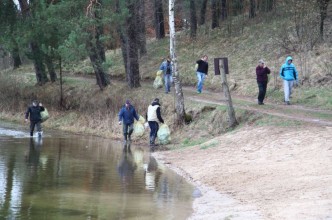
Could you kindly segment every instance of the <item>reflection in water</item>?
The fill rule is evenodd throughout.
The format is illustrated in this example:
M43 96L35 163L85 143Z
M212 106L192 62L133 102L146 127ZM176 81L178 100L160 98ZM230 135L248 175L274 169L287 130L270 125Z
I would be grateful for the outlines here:
M145 187L147 190L154 191L158 184L161 175L161 171L162 170L158 169L158 164L155 158L151 156L150 155L148 164L144 164L144 171Z
M124 185L124 186L129 184L131 183L133 179L134 173L137 168L136 162L135 162L131 151L131 147L129 146L128 148L126 147L123 148L122 155L120 163L118 167L118 172L120 176L121 180Z
M25 138L10 136L1 137L0 146L0 219L62 219L156 219L160 220L167 219L186 219L191 211L191 195L192 187L186 184L181 177L175 175L162 167L149 153L148 148L133 146L123 150L121 145L117 143L111 143L107 140L90 137L67 135L53 138L51 132L48 137L42 139L34 138Z
M36 141L34 138L30 138L29 145L29 152L26 159L27 164L32 168L34 168L37 170L39 163L40 153L42 145L42 140L41 138L37 138Z

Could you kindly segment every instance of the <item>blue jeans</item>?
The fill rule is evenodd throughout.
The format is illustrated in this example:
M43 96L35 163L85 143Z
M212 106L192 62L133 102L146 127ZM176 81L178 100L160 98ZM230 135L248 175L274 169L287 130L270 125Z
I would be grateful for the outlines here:
M170 74L164 74L165 91L166 93L170 92L170 90L172 79L172 75Z
M198 81L197 86L197 90L198 92L202 92L204 81L204 80L206 76L206 74L199 72L197 72L197 77Z
M155 144L155 140L157 136L157 133L159 129L159 125L158 122L154 121L148 121L148 122L150 129L150 144Z

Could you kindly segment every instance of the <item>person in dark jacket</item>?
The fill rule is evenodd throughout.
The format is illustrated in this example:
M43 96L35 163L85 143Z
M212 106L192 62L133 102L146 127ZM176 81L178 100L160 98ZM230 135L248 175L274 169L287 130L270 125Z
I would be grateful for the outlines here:
M204 55L201 59L196 62L197 66L197 70L196 72L198 81L197 86L197 93L201 93L203 88L204 82L205 79L208 74L208 56L206 55Z
M258 87L259 91L258 96L258 104L260 105L264 105L264 100L266 93L268 81L268 74L270 74L270 70L267 66L266 67L264 62L262 59L258 61L260 62L256 68L256 74Z
M41 103L40 103L36 100L35 99L32 103L32 105L28 107L26 112L25 115L25 120L27 123L29 118L30 120L30 134L31 138L33 136L34 128L36 127L38 133L38 137L41 137L42 133L42 129L41 124L42 120L41 116L41 112L45 110Z
M131 141L131 134L133 133L134 127L133 129L134 123L134 119L139 120L139 117L135 110L134 106L132 106L129 100L126 100L125 104L121 109L118 115L119 117L119 125L123 125L124 144L126 145L128 140L130 143Z
M163 71L163 75L165 86L165 92L167 95L170 91L170 89L172 81L172 68L171 59L170 57L166 57L168 58L161 64L159 69Z
M164 123L164 121L162 117L161 116L161 112L159 100L158 98L155 98L151 104L149 105L148 110L146 116L150 129L150 147L154 147L156 144L155 145L155 140L157 136L157 133L159 129L159 126L158 121L162 123Z

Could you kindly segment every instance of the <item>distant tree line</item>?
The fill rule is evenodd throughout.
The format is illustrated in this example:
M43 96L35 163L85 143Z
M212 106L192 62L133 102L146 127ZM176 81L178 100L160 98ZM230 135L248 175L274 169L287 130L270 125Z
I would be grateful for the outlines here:
M13 62L13 68L18 68L22 63L22 54L33 62L37 83L43 85L49 81L54 82L58 80L57 68L61 65L84 59L89 57L96 79L97 86L102 90L110 84L110 77L107 73L107 62L105 54L105 50L121 47L128 86L132 88L140 86L139 58L147 53L146 41L148 25L151 25L156 39L166 38L167 28L167 0L43 0L17 0L18 4L13 0L0 0L0 47L11 55ZM176 12L175 16L179 18L186 18L187 13L191 38L196 38L198 27L210 22L210 29L219 28L222 24L233 16L246 15L248 19L253 19L261 13L271 13L278 10L276 3L299 4L295 1L269 0L179 0L175 2ZM327 15L327 8L330 0L310 0L314 3L312 7L316 7L320 15L320 25L319 29L321 38L323 39L324 29L324 21ZM150 15L154 20L150 23L145 18Z

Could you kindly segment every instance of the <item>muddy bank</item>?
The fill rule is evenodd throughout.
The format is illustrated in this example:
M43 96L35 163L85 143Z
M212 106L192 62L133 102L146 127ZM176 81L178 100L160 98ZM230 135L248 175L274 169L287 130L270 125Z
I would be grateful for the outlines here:
M175 151L161 152L155 153L157 158L198 187L202 194L193 204L194 212L191 219L279 219L331 219L332 212L332 127L314 127L309 125L301 127L245 127L238 130L213 139L209 141L211 147L205 147L201 145ZM209 144L204 142L205 146Z

